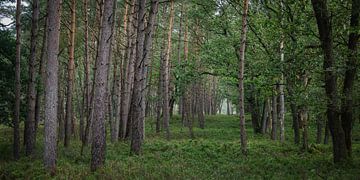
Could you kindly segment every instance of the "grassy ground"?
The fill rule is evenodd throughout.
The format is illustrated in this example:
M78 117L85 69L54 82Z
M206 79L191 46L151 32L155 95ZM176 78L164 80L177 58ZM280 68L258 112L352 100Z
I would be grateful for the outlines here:
M181 126L179 118L175 117L171 122L172 140L168 142L163 138L163 134L158 135L154 133L154 125L150 119L147 123L147 133L142 156L129 156L129 142L120 142L115 144L107 143L106 166L102 169L94 173L90 172L90 148L86 149L84 156L80 156L80 141L73 139L70 148L66 149L59 143L57 176L52 178L59 179L188 179L329 179L360 179L360 135L358 123L354 130L354 138L353 161L344 165L333 165L332 160L331 146L311 144L309 152L302 152L299 147L292 144L292 133L289 121L286 130L287 142L283 144L269 140L269 135L253 135L249 122L247 130L248 134L249 153L246 158L240 153L238 120L237 116L225 116L220 115L207 117L206 122L206 129L202 130L197 128L194 129L196 138L192 140L188 138L188 130ZM0 126L0 179L47 179L51 177L44 169L42 163L42 135L38 139L37 152L34 158L22 158L16 162L11 160L11 144L12 132L10 128ZM314 142L315 128L310 125L310 142Z

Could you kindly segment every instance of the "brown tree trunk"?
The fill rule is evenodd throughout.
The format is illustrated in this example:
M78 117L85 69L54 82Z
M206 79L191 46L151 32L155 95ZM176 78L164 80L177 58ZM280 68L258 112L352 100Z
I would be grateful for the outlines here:
M34 0L32 3L32 16L31 39L30 47L29 68L29 73L28 96L28 111L27 118L25 124L25 128L24 139L25 143L26 141L25 152L27 156L32 154L35 144L35 119L36 93L37 95L36 88L36 53L38 33L38 23L40 10L39 7L39 0Z
M247 18L248 10L249 0L244 0L243 3L242 25L241 35L240 48L237 50L239 62L239 76L238 74L239 82L239 103L240 123L240 131L241 149L243 153L243 154L247 154L247 138L245 125L244 96L244 76L245 56L246 41L247 23Z
M91 170L94 171L103 166L105 162L105 151L106 147L105 128L107 90L107 81L109 65L109 60L111 45L112 33L112 25L114 22L114 17L113 13L115 1L113 0L106 0L104 6L104 12L102 18L102 25L100 29L99 37L100 37L97 56L96 61L95 81L94 100L94 109L97 109L94 112L94 116L92 128L92 145L91 152L92 156L91 163Z
M21 0L17 0L16 9L16 51L15 72L15 106L13 124L13 131L14 129L13 136L13 153L14 157L16 160L20 158L20 134L19 130L20 112L20 101L21 81L20 71L21 53L21 21L20 23L21 17Z
M346 146L345 137L344 131L342 127L341 120L339 117L338 103L337 86L337 79L335 69L335 60L333 54L332 34L331 32L332 26L331 26L329 13L327 7L326 0L312 0L312 3L317 22L320 38L322 48L324 56L324 62L323 67L325 74L325 89L327 97L327 115L329 124L329 128L331 133L333 142L333 146L334 162L337 163L343 161L347 158L348 154Z
M54 0L48 1L47 14L47 54L47 59L46 74L47 72L45 87L45 127L44 154L44 164L47 169L54 175L56 169L57 129L57 114L58 92L58 75L59 65L58 58L59 46L60 24L60 4L61 0Z
M74 61L75 40L76 26L76 0L72 0L70 9L71 13L71 23L70 21L71 26L69 32L69 59L68 64L67 85L67 91L66 95L67 95L66 101L65 130L64 146L68 148L70 140L71 132L71 124L73 116L72 114L73 110L72 106L73 104L74 79L75 64Z
M344 98L342 99L341 112L341 117L342 127L344 130L345 136L345 140L348 156L351 157L352 153L352 127L354 119L353 114L354 109L353 104L353 90L354 82L356 77L358 56L357 55L357 45L360 37L358 29L359 28L360 0L352 0L352 6L350 22L350 32L348 42L348 48L349 52L348 57L346 64L347 69L346 69L343 89L342 93Z

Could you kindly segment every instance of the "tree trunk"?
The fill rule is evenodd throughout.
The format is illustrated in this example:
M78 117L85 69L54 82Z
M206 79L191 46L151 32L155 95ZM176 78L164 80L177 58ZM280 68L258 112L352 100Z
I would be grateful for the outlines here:
M277 123L278 119L277 114L277 96L275 95L273 95L272 104L272 125L271 138L272 140L276 140L277 138ZM277 89L275 88L274 88L275 90Z
M73 103L72 98L73 100L74 82L74 73L75 69L74 56L75 45L76 17L76 0L72 0L70 9L71 13L71 23L70 21L71 26L69 32L69 54L67 84L67 95L66 102L65 133L64 146L68 148L71 134L71 124L73 116L72 113L73 109L72 107Z
M285 142L285 105L284 85L284 74L281 74L281 78L279 88L280 102L279 100L280 106L279 114L280 132L280 142L283 143ZM284 39L282 36L280 44L281 60L282 64L284 61Z
M352 0L352 6L350 22L350 32L348 42L348 48L349 52L348 57L346 64L347 69L346 69L343 89L342 93L344 98L342 99L341 112L341 116L342 128L344 129L345 137L345 141L348 155L346 156L351 157L352 151L352 125L354 120L353 115L354 108L353 105L353 90L354 82L356 77L358 56L357 55L357 45L360 37L358 29L359 28L360 0Z
M36 91L36 52L38 33L38 23L40 10L39 7L39 0L34 0L32 4L32 16L31 39L30 46L29 69L29 73L28 96L28 111L27 118L25 124L25 128L24 139L25 143L26 141L25 152L27 156L32 154L35 144L35 116L36 96L37 92Z
M43 106L44 108L44 104L42 103L44 98L43 93L44 95L45 77L45 73L46 51L45 53L46 49L47 45L46 46L47 38L47 30L46 32L47 24L47 17L45 17L44 21L45 21L44 25L43 34L42 45L40 59L41 57L39 68L37 85L36 98L35 113L35 117L34 140L35 140L34 144L36 144L36 138L38 126L38 124L41 118L41 110Z
M327 116L329 124L329 128L331 133L333 142L333 146L334 162L337 163L343 161L347 158L348 154L346 146L345 137L344 131L341 124L341 120L339 117L338 103L337 86L337 79L335 69L335 60L333 54L333 48L331 31L332 27L331 26L329 13L327 7L326 0L312 0L312 3L317 22L321 43L322 48L324 56L324 62L323 67L325 74L325 89L327 97Z
M131 130L131 153L138 155L141 153L141 147L144 137L145 103L145 98L146 80L148 61L149 56L152 43L152 37L153 29L157 12L158 4L159 4L158 0L152 0L151 3L150 13L147 25L145 29L145 19L146 5L145 0L138 0L137 7L137 14L135 22L137 22L136 56L135 61L135 68L134 83L133 94L131 102L131 106L132 110L131 113L132 117Z
M21 81L20 71L21 53L21 21L20 23L21 17L21 0L17 0L16 9L16 51L15 72L15 106L13 124L13 130L14 128L13 137L13 153L14 157L16 160L20 158L20 134L19 130L20 114L20 101Z
M261 132L263 134L265 134L267 130L267 120L268 122L270 107L269 109L270 104L269 104L270 102L269 101L271 100L267 99L264 101L263 110L263 115L262 119Z
M244 100L244 76L245 56L246 40L247 24L247 20L248 8L249 0L244 0L243 3L242 25L241 35L240 48L238 49L239 69L239 77L238 75L239 81L239 103L240 123L240 133L241 147L243 154L247 154L247 138L245 124Z
M259 112L256 100L255 93L255 89L254 84L251 84L250 87L250 97L248 98L250 109L252 123L253 129L255 134L261 132L261 130L259 122Z
M129 5L131 10L129 15L128 18L128 25L126 30L127 40L126 54L124 59L127 63L124 63L124 82L122 95L121 99L122 99L121 109L122 107L121 114L121 120L120 127L121 125L120 132L119 132L122 139L125 139L127 134L129 133L128 131L129 117L131 98L132 92L131 94L134 78L134 51L136 50L135 46L136 34L135 27L136 29L136 22L134 22L134 16L136 16L135 11L135 0L132 0Z
M163 88L162 93L163 91L163 120L165 132L165 136L167 140L170 140L170 129L169 124L170 118L169 105L170 91L169 93L170 76L169 72L170 68L170 57L172 41L171 42L174 17L174 0L171 0L170 10L170 14L168 30L167 39L167 45L165 53L164 63L162 64L164 65L163 72L164 70Z
M45 127L44 154L44 164L47 169L54 175L56 168L56 160L57 152L56 154L57 142L57 114L58 92L58 75L59 65L58 58L59 46L60 24L60 4L61 0L54 0L48 1L47 14L47 25L48 23L47 32L47 59L46 74L47 72L45 87Z
M114 22L114 17L113 13L115 1L113 0L106 0L104 6L104 12L99 37L100 37L97 56L96 61L96 67L94 99L95 100L94 107L95 111L94 112L94 118L92 128L92 137L93 135L91 154L92 154L91 163L91 170L94 171L103 166L105 162L105 148L106 150L105 126L106 110L107 86L108 82L107 81L109 65L109 60L111 45L112 33L112 25Z

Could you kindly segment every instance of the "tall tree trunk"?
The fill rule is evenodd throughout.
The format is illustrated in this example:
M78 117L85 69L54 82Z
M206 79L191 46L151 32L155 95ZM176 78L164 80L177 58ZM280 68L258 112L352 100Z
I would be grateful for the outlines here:
M325 89L327 97L327 116L329 123L329 127L332 137L333 142L333 146L334 162L337 163L343 161L347 158L348 154L346 146L345 137L344 131L342 127L341 120L339 117L338 103L337 86L337 79L335 69L335 60L333 54L332 34L331 32L332 26L331 26L329 13L327 7L326 0L312 0L312 3L317 22L320 38L322 48L324 56L324 62L323 67L325 74Z
M105 159L106 140L105 135L105 126L106 110L107 86L108 82L107 81L109 65L109 59L111 46L112 34L112 25L114 22L114 17L113 13L115 1L113 0L106 0L104 6L104 12L99 37L100 37L97 56L96 61L96 67L94 99L95 100L94 107L97 111L94 111L94 119L92 127L92 137L93 135L91 152L92 156L91 163L91 170L94 171L105 164Z
M284 75L282 72L281 76L279 88L280 102L279 100L280 108L279 112L280 134L280 142L283 143L285 142L285 103L284 86ZM284 39L285 38L281 37L280 48L281 59L281 63L285 62L284 61Z
M354 120L353 115L354 108L353 105L353 90L354 82L356 77L358 56L357 55L357 47L360 35L358 30L359 28L360 0L352 0L352 6L350 22L350 32L348 40L348 48L349 52L348 57L346 64L347 70L346 68L343 90L343 96L341 108L341 117L342 127L344 130L345 136L345 140L348 156L351 157L352 153L352 125Z
M141 147L144 137L144 131L145 109L145 96L146 80L148 61L150 51L152 44L152 37L153 29L157 12L158 4L159 4L158 0L152 0L151 3L150 13L148 21L146 28L145 27L145 19L146 5L145 0L138 0L137 6L137 14L135 22L137 22L136 56L135 61L134 89L131 103L132 112L131 113L132 117L131 130L131 153L138 155L141 153Z
M157 94L156 111L156 133L160 133L161 129L161 113L163 113L163 103L164 103L163 99L164 95L163 94L164 72L165 72L164 67L165 50L166 42L166 38L163 38L160 49L160 60L159 65L160 63L159 78L158 85ZM167 8L167 4L164 4L163 7L163 11L162 16L165 17L166 15ZM166 22L166 18L164 18L161 23L165 24Z
M170 9L170 14L168 30L166 52L164 60L164 67L163 92L163 120L166 137L167 140L170 140L170 130L169 123L170 119L169 104L170 93L169 92L170 76L169 72L170 66L170 57L172 41L171 42L174 17L174 0L171 0Z
M20 71L21 53L21 21L20 23L21 17L21 0L17 0L16 9L16 51L15 72L15 106L13 124L13 130L14 128L13 137L13 153L14 157L16 160L20 158L20 134L19 130L20 112L20 101L21 81Z
M40 10L39 7L39 0L34 0L32 3L32 16L31 39L30 47L29 68L29 73L28 96L28 112L26 121L24 137L24 141L26 142L25 151L25 152L27 156L32 154L35 144L35 116L36 96L37 92L36 91L36 52L38 33L38 23Z
M44 160L44 164L47 169L54 175L56 168L56 160L57 152L56 154L57 142L57 114L58 92L58 75L59 65L58 58L59 46L60 24L60 4L61 0L54 0L48 1L47 14L47 25L48 23L47 32L47 59L46 74L47 72L45 87L45 121Z
M35 115L35 126L34 131L35 129L34 136L35 137L34 140L35 140L34 144L36 144L36 138L38 126L38 124L41 118L42 107L44 107L43 103L42 103L44 98L43 93L44 95L45 77L45 72L46 54L46 50L47 44L46 46L47 38L47 33L46 29L47 25L47 17L45 17L44 21L45 21L44 25L43 34L42 45L40 59L41 59L40 62L38 76L36 96Z
M136 16L135 11L135 1L137 0L132 0L130 6L131 11L128 17L128 24L126 32L127 38L126 57L124 58L126 62L125 64L124 62L124 69L126 69L123 74L124 74L124 83L122 97L122 102L121 106L122 110L122 115L121 113L122 119L121 124L120 135L122 139L125 139L127 134L128 134L129 114L130 110L131 98L132 92L131 94L134 78L134 51L136 50L135 46L136 34L135 27L136 29L136 22L134 22L134 16Z
M73 104L73 100L72 102L73 97L74 85L74 73L75 69L74 56L75 45L76 21L76 0L72 0L70 9L71 13L71 23L70 21L71 26L69 32L69 59L68 64L67 85L67 91L66 96L67 94L66 102L65 133L64 146L68 148L71 134L71 124L73 116L72 114L73 110L72 106Z
M240 123L240 133L241 147L243 154L247 154L247 138L245 125L245 121L244 100L244 76L245 56L246 40L247 24L247 20L248 8L249 0L244 0L243 3L242 25L241 35L240 48L237 50L239 62L239 76L238 74L239 82L239 103Z
M84 118L80 119L80 137L83 143L84 143L85 139L85 135L87 127L84 127L84 124L83 119L85 119L87 125L88 123L89 125L89 116L90 96L90 69L89 50L89 46L88 42L89 32L88 13L88 0L83 0L84 24L84 74L84 86L85 90L84 97L84 108L83 106L84 112Z

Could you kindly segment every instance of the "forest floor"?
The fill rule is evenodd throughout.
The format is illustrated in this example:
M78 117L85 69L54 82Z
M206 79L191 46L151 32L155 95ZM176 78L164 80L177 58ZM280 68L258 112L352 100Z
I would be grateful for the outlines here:
M230 116L218 115L206 117L206 129L194 128L196 139L189 139L187 128L182 127L179 117L175 116L171 121L171 141L166 141L163 134L154 134L154 123L151 119L147 121L146 138L141 156L135 156L129 155L129 142L121 142L113 144L107 141L106 166L96 172L90 172L90 147L86 148L84 155L80 156L80 141L73 137L70 147L66 149L59 143L57 166L57 175L52 178L59 179L329 179L360 179L360 124L356 123L353 135L353 161L347 164L339 165L333 165L331 145L315 144L315 126L309 125L310 145L309 152L303 152L299 146L294 145L290 120L287 122L285 143L271 141L268 135L254 135L249 121L247 127L249 152L247 157L241 154L239 139L239 124L237 116ZM37 152L34 158L23 157L18 161L12 161L12 130L8 127L0 126L0 179L49 179L49 175L43 167L42 162L43 136L39 134L37 142Z

